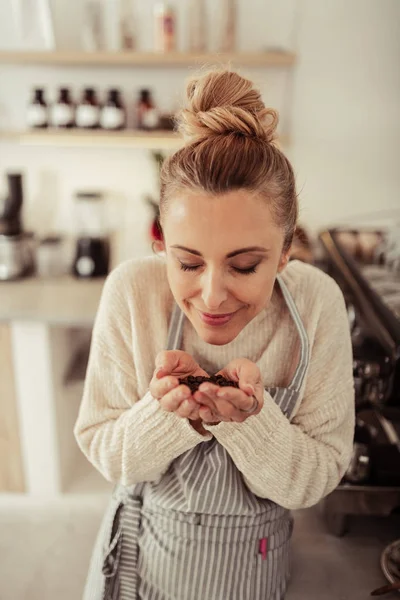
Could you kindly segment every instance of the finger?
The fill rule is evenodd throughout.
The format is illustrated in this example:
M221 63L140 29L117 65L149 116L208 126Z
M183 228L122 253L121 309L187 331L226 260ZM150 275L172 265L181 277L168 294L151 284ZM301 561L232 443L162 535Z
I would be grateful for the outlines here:
M176 412L180 406L183 401L191 398L191 393L189 388L185 385L179 385L171 391L167 393L159 400L162 408L168 412ZM193 403L193 408L197 406Z
M179 379L173 376L165 376L161 379L153 378L150 384L149 388L150 392L155 399L160 399L164 396L170 391L175 388L179 385Z
M195 399L208 407L212 412L214 414L218 415L223 420L228 421L232 420L241 421L242 417L240 410L243 406L248 406L247 398L241 390L228 386L222 388L213 384L205 383L200 386L199 390L195 395ZM208 390L208 393L201 391L200 390ZM253 404L254 400L252 400L251 407Z
M221 420L217 415L213 414L211 410L209 408L205 407L201 407L199 411L199 416L204 422L205 423L211 424L220 422Z
M236 388L221 388L217 393L217 398L231 404L235 410L240 411L246 411L251 409L254 405L254 395L249 395L241 390ZM220 406L218 403L218 407Z
M162 351L157 355L155 360L155 364L157 368L156 372L158 377L158 373L164 373L164 375L172 373L178 365L179 361L179 357L175 351Z
M195 407L187 418L192 421L197 421L200 419L199 412L199 408L200 408L196 403L196 407Z
M190 418L193 414L195 417L195 413L198 412L198 408L194 400L189 398L190 399L184 399L179 406L175 412L177 415L183 418Z
M216 405L212 397L199 390L193 395L195 401L199 404L208 407L211 411L215 413L217 412Z
M203 392L197 392L196 397L197 401L201 402L202 406L209 410L212 415L219 420L230 421L232 416L234 416L236 410L234 406L229 402L223 401L225 400L220 400L215 397L211 397Z
M251 395L255 393L255 389L261 380L261 375L258 366L253 362L244 358L240 358L231 362L224 370L226 372L225 376L239 383L239 387L246 393Z

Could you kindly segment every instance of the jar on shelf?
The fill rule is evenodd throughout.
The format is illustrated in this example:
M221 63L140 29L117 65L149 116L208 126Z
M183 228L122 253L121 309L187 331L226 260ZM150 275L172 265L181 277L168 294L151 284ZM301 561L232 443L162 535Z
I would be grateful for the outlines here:
M112 131L121 130L126 128L126 112L125 107L121 99L120 93L118 89L111 89L108 93L106 102L101 109L100 120L100 125L102 129Z
M36 88L33 92L33 97L27 108L26 120L28 128L44 128L48 127L48 107L44 97L44 90L41 88Z
M76 110L76 124L78 128L87 129L97 129L100 125L100 106L98 102L95 90L92 88L86 88L83 92L81 101L79 103Z
M151 92L147 89L140 90L140 94L137 107L137 128L145 130L153 130L159 128L159 113L154 103Z
M70 96L69 88L61 88L59 91L58 97L56 101L52 106L50 112L50 123L52 127L61 128L72 128L75 124L75 108Z
M176 50L176 21L175 12L172 7L172 6L165 2L158 2L154 8L154 48L156 52L170 52Z

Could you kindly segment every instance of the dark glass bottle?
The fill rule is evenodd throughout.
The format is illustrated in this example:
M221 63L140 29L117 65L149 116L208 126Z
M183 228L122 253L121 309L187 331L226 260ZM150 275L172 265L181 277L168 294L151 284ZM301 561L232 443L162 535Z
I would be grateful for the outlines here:
M27 126L31 128L44 128L48 127L48 109L47 104L44 98L44 90L41 88L36 88L33 92L33 96L27 110Z
M77 127L85 129L95 129L99 128L100 122L100 108L94 88L86 88L83 92L81 101L77 107L76 116L76 121Z
M60 88L58 98L51 108L51 126L58 128L72 128L75 124L75 108L70 96L69 88Z
M125 107L121 99L120 93L118 89L111 89L108 93L107 99L101 110L100 121L100 125L102 129L113 131L118 130L126 129L126 112Z
M139 129L150 130L158 128L159 122L159 115L153 100L150 90L145 89L140 91L140 95L137 107L137 125Z

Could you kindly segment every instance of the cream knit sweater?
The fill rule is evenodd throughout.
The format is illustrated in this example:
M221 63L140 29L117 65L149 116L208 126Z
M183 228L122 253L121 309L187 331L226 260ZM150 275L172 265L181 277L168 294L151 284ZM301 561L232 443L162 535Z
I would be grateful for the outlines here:
M224 422L209 428L207 437L195 431L187 420L162 410L147 389L154 370L155 357L165 346L173 302L163 261L155 256L140 260L125 262L110 274L105 284L93 332L92 344L82 401L75 431L79 446L90 461L108 480L126 485L159 479L176 457L215 436L229 453L251 491L259 497L268 498L285 508L296 509L313 505L337 486L347 467L351 455L355 420L351 343L343 296L337 284L328 276L314 267L295 261L289 263L282 276L294 298L308 335L310 346L310 362L298 403L289 421L265 391L263 411L240 424ZM189 320L185 322L182 349L190 353L210 375L235 358L246 357L258 364L265 386L287 386L297 366L299 351L298 334L278 287L273 294L270 305L250 322L234 341L224 346L212 346L199 339Z

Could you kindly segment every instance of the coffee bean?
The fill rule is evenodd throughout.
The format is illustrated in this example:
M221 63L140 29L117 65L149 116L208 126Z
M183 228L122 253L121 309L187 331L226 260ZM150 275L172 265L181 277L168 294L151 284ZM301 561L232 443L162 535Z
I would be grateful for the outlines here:
M221 387L230 387L239 388L239 385L237 383L226 378L221 375L214 375L210 377L200 376L189 376L180 380L180 383L188 386L192 393L198 390L202 382L208 382L212 383Z

